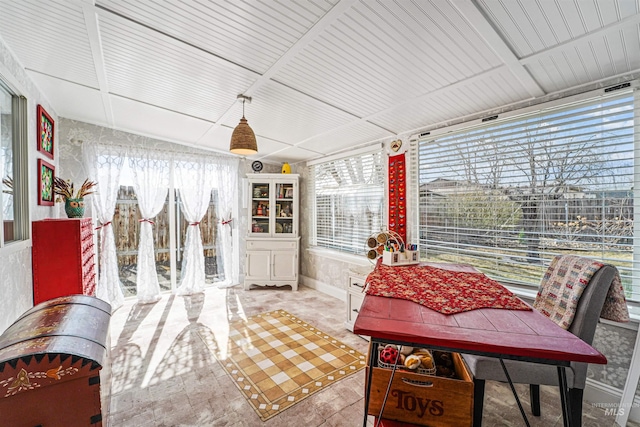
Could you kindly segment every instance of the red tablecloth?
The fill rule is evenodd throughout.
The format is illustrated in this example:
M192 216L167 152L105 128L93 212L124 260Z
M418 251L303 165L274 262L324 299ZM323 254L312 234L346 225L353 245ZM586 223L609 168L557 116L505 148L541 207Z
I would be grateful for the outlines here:
M498 282L477 271L469 266L460 266L449 264L424 264L404 266L388 266L380 263L369 275L366 282L366 293L370 295L404 299L414 302L444 314L452 314L482 308L493 308L515 310L531 310L530 306L525 303Z

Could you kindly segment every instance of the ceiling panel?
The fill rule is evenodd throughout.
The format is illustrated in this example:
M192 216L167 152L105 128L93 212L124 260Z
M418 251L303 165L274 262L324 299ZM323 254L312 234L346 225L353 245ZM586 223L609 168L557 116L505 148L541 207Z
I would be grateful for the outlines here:
M114 112L114 120L118 125L119 129L153 138L190 145L194 144L212 123L189 116L176 114L170 111L112 95L111 102ZM217 148L223 150L228 150L228 144L224 145L221 140L219 145L206 148Z
M205 2L194 1L186 2L142 0L133 1L119 0L104 0L98 2L101 7L121 14L133 20L160 30L172 36L203 49L221 58L262 74L281 56L338 1L321 1L295 2L290 0L276 1L235 0L231 1L216 0Z
M335 109L319 101L312 99L297 91L274 82L269 82L258 90L252 98L252 102L245 105L245 115L251 127L257 135L287 143L292 145L296 142L345 124L355 119L355 117L340 110ZM230 127L236 127L242 114L242 104L238 102L224 124Z
M106 71L110 92L146 103L196 117L216 121L235 101L237 94L245 90L255 79L257 75L241 68L230 65L192 47L153 31L109 14L102 12L100 16Z
M25 68L66 80L92 87L98 87L97 79L81 6L74 2L25 0L16 1L2 0L0 4L0 35L11 47Z
M233 129L225 126L218 126L207 129L206 132L197 139L196 145L203 148L218 150L223 151L228 151L231 136ZM258 147L260 151L260 143Z
M415 131L439 123L471 114L488 110L520 101L529 97L528 92L505 66L467 83L463 82L415 99L402 105L373 116L370 120L388 128L396 127L404 132Z
M85 86L62 80L42 74L33 72L28 72L29 76L43 93L47 94L47 98L50 102L57 115L93 124L104 126L110 126L106 113L102 97L99 91Z
M553 46L575 39L623 20L640 12L640 3L632 0L609 0L587 1L580 0L548 1L515 1L493 0L478 0L478 4L519 58L525 57Z
M297 147L267 138L258 134L256 136L258 148L258 153L247 158L277 163L286 161L292 163L301 161L318 156L318 152ZM199 140L199 145L203 147L226 151L228 150L233 128L225 126L218 126L207 133L205 137Z
M251 158L297 162L419 131L433 125L457 122L539 97L555 97L558 92L640 76L640 0L565 0L561 1L457 0L100 0L0 0L0 50L18 57L7 64L10 72L22 63L59 116L213 150L227 151L230 134L242 115L242 105L235 100L240 93L254 98L246 107L246 116L257 136L260 153Z
M372 124L365 121L358 121L342 127L335 129L302 142L297 145L298 147L322 153L322 156L317 156L314 158L319 158L325 155L357 147L367 143L395 136L395 134L384 130L378 126Z
M640 26L636 24L619 30L600 34L598 37L586 37L555 49L532 56L522 61L530 73L547 93L561 90L594 81L625 74L636 71L640 68Z
M350 9L279 72L273 79L300 90L339 108L352 112L361 117L370 115L418 94L425 93L499 65L500 60L456 9L446 2L434 1L415 2L403 0L379 2L359 2Z
M263 161L276 162L287 162L292 164L309 160L309 159L320 157L323 155L314 150L309 150L294 146L289 146L278 148L278 143L269 139L265 139L259 142L262 151L270 153L267 155L261 155L260 152L254 157Z

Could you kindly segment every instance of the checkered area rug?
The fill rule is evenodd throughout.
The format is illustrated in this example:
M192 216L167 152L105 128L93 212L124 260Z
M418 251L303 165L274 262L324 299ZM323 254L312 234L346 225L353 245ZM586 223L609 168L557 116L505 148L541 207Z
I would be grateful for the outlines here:
M263 421L265 421L315 393L364 368L366 364L365 356L352 348L335 339L306 322L283 310L277 310L249 317L246 321L238 321L230 324L228 356L224 359L220 359L215 342L208 342L213 339L202 337L241 392Z

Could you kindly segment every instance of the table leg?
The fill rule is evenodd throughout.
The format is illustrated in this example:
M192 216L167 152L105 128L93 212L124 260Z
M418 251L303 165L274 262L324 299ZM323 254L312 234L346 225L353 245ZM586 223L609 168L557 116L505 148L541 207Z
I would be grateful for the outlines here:
M557 367L559 383L559 387L563 416L563 423L564 427L569 427L573 424L572 422L571 415L570 400L568 394L568 388L565 368L562 366Z
M502 358L499 358L500 363L507 379L509 385L513 394L522 416L527 427L530 427L530 424L523 408L516 390L511 379L505 364Z
M368 409L370 400L371 384L375 360L374 356L377 352L377 346L378 344L371 339L372 344L370 347L369 360L367 368L367 377L365 381L365 392L363 427L367 427Z

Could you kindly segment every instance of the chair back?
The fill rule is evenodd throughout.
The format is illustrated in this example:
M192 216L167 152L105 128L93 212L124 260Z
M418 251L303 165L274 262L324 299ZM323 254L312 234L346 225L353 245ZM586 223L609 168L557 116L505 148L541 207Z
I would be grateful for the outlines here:
M614 278L617 273L616 267L609 265L603 265L593 276L580 298L576 312L572 323L568 330L580 338L588 344L592 344L599 318L609 289Z
M567 329L587 343L591 344L593 340L596 328L607 294L617 272L617 270L614 266L604 265L595 272L580 296L571 323ZM562 265L563 261L567 265L581 265L582 262L587 260L579 257L571 256L575 261L570 260L570 258L557 258L558 265ZM567 272L566 282L562 284L565 288L573 279L575 282L575 277L571 277ZM551 265L547 274L552 272ZM540 292L535 302L544 300L538 300Z

